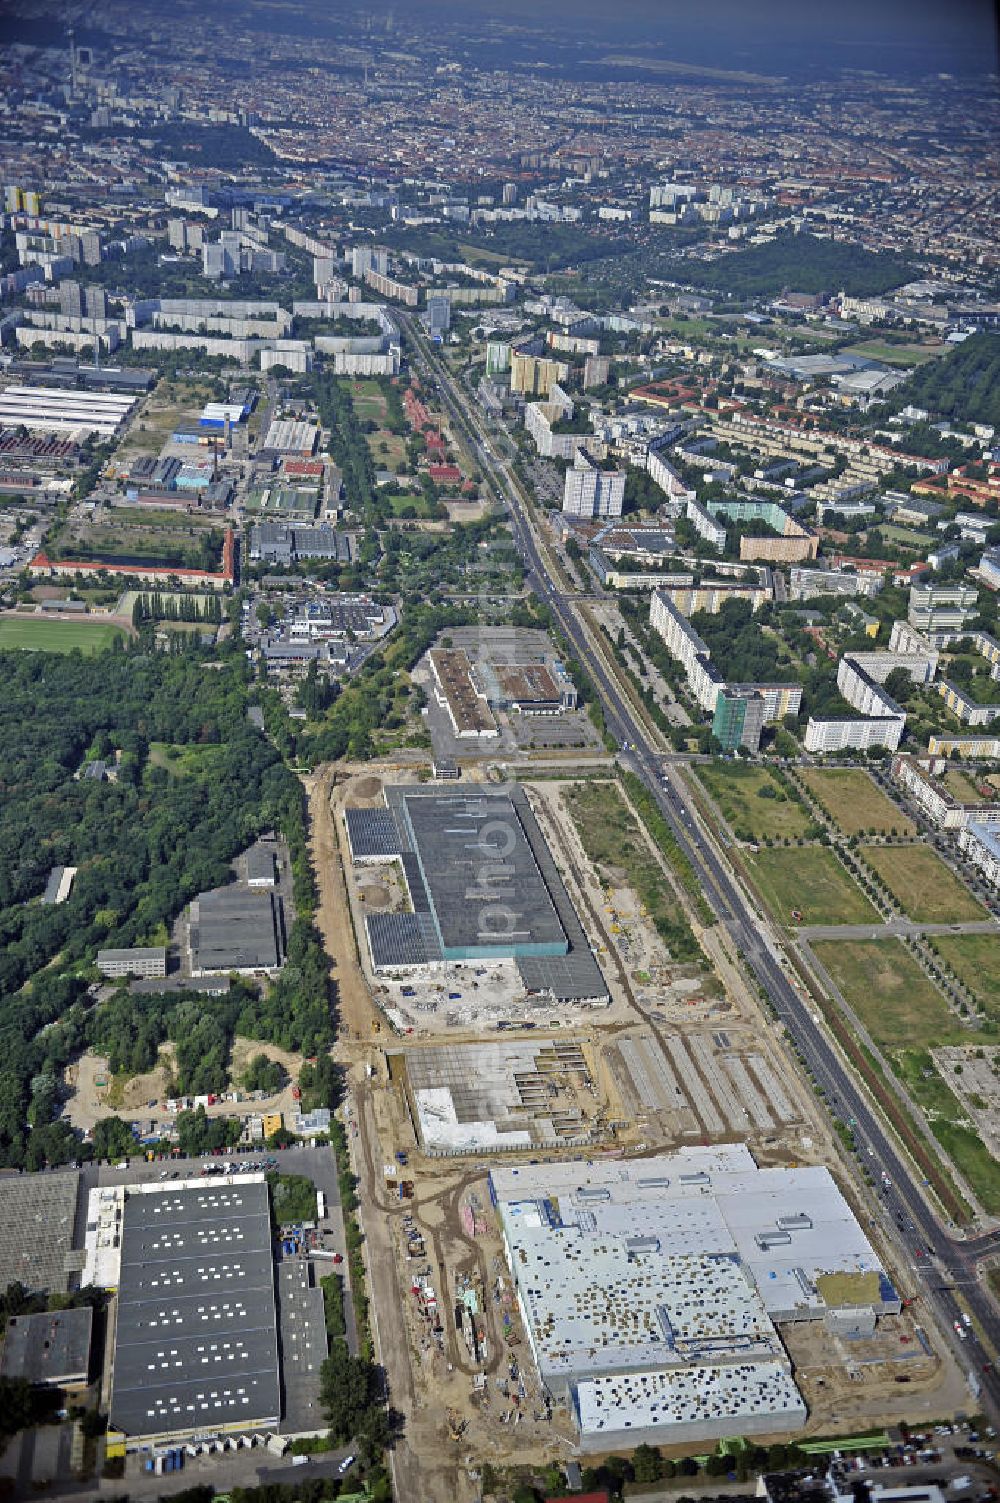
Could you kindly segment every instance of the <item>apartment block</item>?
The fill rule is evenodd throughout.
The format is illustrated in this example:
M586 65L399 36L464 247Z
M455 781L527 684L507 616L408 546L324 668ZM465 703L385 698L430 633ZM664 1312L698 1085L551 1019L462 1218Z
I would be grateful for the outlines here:
M978 823L971 823L961 830L958 837L958 843L961 850L981 872L983 876L993 887L1000 888L1000 827Z
M960 583L950 584L927 584L911 586L908 607L908 620L911 625L929 637L935 645L942 645L941 639L961 632L975 611L978 595L974 587Z
M1000 825L1000 802L966 803L956 798L935 775L940 771L945 771L946 764L940 760L925 761L909 755L900 754L892 760L892 775L932 821L943 829L960 830L973 823L984 825Z
M577 448L572 465L567 471L565 477L563 507L564 514L584 518L620 517L623 509L626 472L620 469L606 469L583 448Z
M663 640L668 650L681 664L685 671L690 691L702 709L715 716L720 697L724 693L745 697L754 695L759 697L763 724L772 723L790 714L797 715L801 705L801 686L796 683L771 683L729 684L712 660L710 648L695 630L666 589L656 589L651 596L650 624ZM741 713L745 719L747 712L724 711L719 724L732 734L729 716L734 722Z

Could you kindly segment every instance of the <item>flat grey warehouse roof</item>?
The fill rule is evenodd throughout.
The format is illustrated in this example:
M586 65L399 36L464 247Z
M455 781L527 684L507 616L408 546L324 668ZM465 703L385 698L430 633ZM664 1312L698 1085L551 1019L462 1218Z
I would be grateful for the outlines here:
M277 1423L280 1409L275 1300L267 1185L261 1181L195 1185L128 1194L125 1202L111 1415L111 1424L129 1436L150 1436Z
M66 1291L70 1272L82 1265L73 1258L72 1247L80 1175L77 1171L0 1176L0 1288L16 1280L32 1291L43 1290Z
M78 1308L10 1317L7 1326L0 1369L0 1376L7 1379L26 1379L34 1385L56 1385L85 1382L87 1378L92 1334L93 1312L89 1305Z

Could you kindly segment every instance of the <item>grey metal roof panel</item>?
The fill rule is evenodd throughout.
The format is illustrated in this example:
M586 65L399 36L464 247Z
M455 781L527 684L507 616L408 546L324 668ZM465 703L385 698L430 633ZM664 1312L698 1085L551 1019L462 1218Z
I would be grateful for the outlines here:
M388 966L423 965L441 958L441 953L432 924L427 916L415 913L377 913L366 915L366 924L373 965L377 968Z
M347 808L345 817L351 849L355 859L387 858L399 854L402 848L397 822L391 810L382 808Z
M510 794L418 793L405 790L403 804L445 953L501 947L511 953L526 945L567 948L566 936L524 826L524 806Z

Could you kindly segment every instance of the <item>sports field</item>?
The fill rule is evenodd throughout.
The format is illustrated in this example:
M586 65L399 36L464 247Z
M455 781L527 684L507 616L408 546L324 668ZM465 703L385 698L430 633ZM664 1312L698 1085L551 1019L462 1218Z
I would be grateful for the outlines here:
M792 917L793 910L802 914L801 922L807 925L831 925L861 923L881 924L881 918L830 850L822 846L779 848L761 851L748 859L748 867L772 913L784 925L799 922Z
M944 999L898 940L889 939L872 941L814 941L811 948L878 1045L888 1047L926 1048L948 1042L967 1042L969 1036L949 1010Z
M849 835L862 833L911 835L915 833L915 826L877 786L867 772L860 769L828 769L804 768L800 774L802 781L841 831Z
M737 839L757 843L767 838L796 838L804 834L810 823L809 814L800 801L785 791L767 768L736 763L728 764L698 765L697 775L713 798Z
M422 492L414 493L381 493L380 499L388 502L393 516L432 519L437 516L437 504L426 499Z
M387 414L387 404L385 396L376 380L357 380L350 383L351 402L358 417L362 421L374 419L380 426Z
M909 917L917 922L946 923L987 918L987 913L933 851L920 844L901 846L866 846L863 851L864 858L877 873Z
M992 1018L1000 1023L1000 945L996 936L984 933L978 934L934 936L933 945L941 957L973 994Z
M124 638L126 632L120 627L106 623L87 620L65 622L42 617L0 616L0 650L14 650L18 649L66 653L77 650L89 655L108 648L116 639Z

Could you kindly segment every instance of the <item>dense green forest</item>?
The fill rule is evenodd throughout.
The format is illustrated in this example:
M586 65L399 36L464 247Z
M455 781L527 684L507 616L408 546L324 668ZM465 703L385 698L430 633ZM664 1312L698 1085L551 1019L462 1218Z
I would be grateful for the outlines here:
M146 1066L165 1037L176 1041L178 1073L191 1090L223 1085L234 1031L312 1053L333 1036L326 961L312 921L315 893L307 855L302 788L277 751L246 719L250 682L240 657L212 663L196 645L173 654L153 653L142 639L130 649L93 657L4 653L5 712L0 727L0 1164L34 1167L78 1156L81 1145L57 1119L62 1069L90 1043L105 1049L123 1069ZM87 990L97 947L161 941L171 920L198 891L227 882L232 858L265 829L282 829L291 850L296 914L289 938L288 962L280 980L265 996L239 984L225 997L173 996L168 1003L123 993L95 1010ZM50 869L61 864L79 868L69 899L56 907L39 902ZM82 763L96 756L116 765L116 782L74 778ZM162 746L181 754L164 759Z
M768 243L735 252L709 263L686 259L677 261L673 272L678 280L741 299L776 295L786 288L810 294L844 291L851 295L879 294L912 279L915 269L903 258L892 253L872 252L857 246L788 231Z
M708 645L714 662L729 682L774 682L795 677L789 665L781 661L778 637L763 632L759 621L755 618L749 602L741 600L728 600L717 614L698 612L690 616L691 625Z
M607 257L620 251L628 243L608 234L604 226L598 233L579 226L521 222L501 222L496 225L454 233L442 232L436 228L390 227L380 236L386 245L416 254L456 262L466 260L466 247L479 247L501 257L531 262L544 271L553 271L569 266Z
M202 124L186 123L163 123L143 130L143 134L153 139L158 153L168 160L189 162L199 166L237 173L247 166L273 164L277 159L269 146L245 127L226 123ZM121 125L81 128L81 134L92 139L102 140L126 133Z
M892 395L892 407L897 411L909 403L927 409L933 415L944 418L1000 426L1000 331L987 331L972 336L945 355L917 369Z

